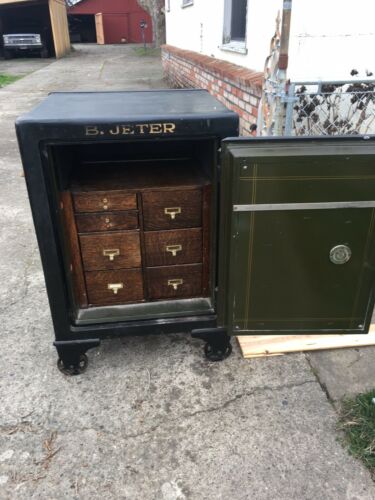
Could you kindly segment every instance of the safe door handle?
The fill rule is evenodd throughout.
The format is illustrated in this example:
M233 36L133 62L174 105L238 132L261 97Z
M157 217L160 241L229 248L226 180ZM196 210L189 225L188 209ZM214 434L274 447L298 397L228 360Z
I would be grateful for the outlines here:
M120 255L120 250L118 249L104 249L103 252L103 256L105 257L109 257L109 260L113 262L115 257Z
M183 284L183 279L169 279L168 282L168 286L173 286L171 287L175 290L178 290L178 287Z
M331 262L334 264L338 265L342 265L346 263L350 260L352 255L352 251L350 247L346 245L342 244L341 245L337 245L333 247L330 251L329 257Z
M107 285L108 290L109 290L113 291L113 294L117 295L119 290L124 288L124 284L122 283L111 283Z
M173 257L176 257L178 252L182 251L182 245L170 245L166 246L166 252L167 252L171 253Z
M164 213L165 215L169 215L172 220L176 219L176 215L181 214L182 210L181 211L181 207L166 207L168 208L164 208Z

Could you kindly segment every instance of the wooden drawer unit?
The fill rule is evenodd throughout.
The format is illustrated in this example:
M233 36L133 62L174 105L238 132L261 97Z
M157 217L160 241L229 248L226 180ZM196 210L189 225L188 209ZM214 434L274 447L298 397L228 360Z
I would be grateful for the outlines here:
M202 228L193 228L191 229L186 229L163 231L151 231L145 232L145 246L146 264L151 267L156 266L162 266L184 264L197 263L202 262Z
M150 299L168 299L194 297L199 296L202 292L202 264L191 264L189 265L163 267L147 268L148 295Z
M132 269L130 270L102 271L97 271L87 272L85 276L88 296L89 305L110 305L142 301L144 297L142 274L142 269Z
M102 234L84 234L79 237L81 247L83 266L86 271L103 270L127 268L136 268L141 267L141 258L140 239L138 230L125 232Z
M106 166L95 165L79 169L71 182L70 191L65 193L63 203L66 213L72 259L71 269L74 277L75 297L80 308L166 299L176 299L209 295L210 209L211 205L210 184L200 169L188 162L169 163L159 162Z
M137 209L137 203L136 194L123 191L109 191L97 192L73 192L73 196L74 208L76 212L100 212Z
M142 193L142 198L144 225L145 230L176 229L181 228L200 227L202 224L202 189L187 189L185 190L175 190L171 191L167 190L154 191L150 191Z
M132 230L138 228L138 212L134 210L135 211L109 212L104 214L100 213L90 214L76 214L76 222L78 233L84 233L99 232L121 230Z

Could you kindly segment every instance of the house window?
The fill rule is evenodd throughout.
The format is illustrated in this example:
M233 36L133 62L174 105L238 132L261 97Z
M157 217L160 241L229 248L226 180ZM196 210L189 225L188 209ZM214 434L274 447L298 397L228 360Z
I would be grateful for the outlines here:
M246 34L247 12L247 0L225 0L224 15L224 20L223 43L222 49L231 50L246 53Z
M182 0L182 7L186 7L192 5L193 5L194 1L192 0Z

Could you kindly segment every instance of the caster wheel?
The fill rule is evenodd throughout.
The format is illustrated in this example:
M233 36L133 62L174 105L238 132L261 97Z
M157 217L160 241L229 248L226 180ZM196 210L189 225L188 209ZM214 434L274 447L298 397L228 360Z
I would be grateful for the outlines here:
M79 361L78 365L71 364L71 365L66 366L63 361L62 359L58 359L57 364L58 369L64 374L69 376L78 375L83 373L86 371L88 364L88 358L86 354L81 354L79 358Z
M206 343L204 347L204 352L206 359L213 362L217 361L221 361L229 357L232 352L232 345L228 344L222 349L214 347L211 343Z

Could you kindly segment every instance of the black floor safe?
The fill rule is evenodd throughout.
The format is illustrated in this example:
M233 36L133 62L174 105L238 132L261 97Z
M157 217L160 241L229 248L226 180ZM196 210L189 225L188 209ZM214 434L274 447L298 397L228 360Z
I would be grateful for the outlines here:
M205 341L204 353L210 361L222 360L231 353L231 335L290 333L368 333L374 302L375 144L373 137L295 138L238 138L238 117L203 90L163 90L134 92L53 93L28 114L18 119L16 127L54 326L59 369L68 374L80 374L87 366L86 350L99 345L101 339L114 336L188 332Z

